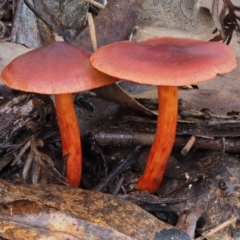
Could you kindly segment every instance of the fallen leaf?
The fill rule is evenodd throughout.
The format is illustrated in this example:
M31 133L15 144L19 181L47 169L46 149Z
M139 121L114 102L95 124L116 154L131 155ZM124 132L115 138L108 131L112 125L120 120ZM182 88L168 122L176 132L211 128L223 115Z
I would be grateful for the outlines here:
M31 50L21 45L13 43L7 42L0 42L0 72L2 72L3 68L9 63L16 57ZM2 85L3 84L1 80L0 81L0 85Z
M97 40L97 45L98 47L118 41L120 41L128 39L136 23L139 9L143 1L144 0L111 0L101 12L94 20L96 32ZM73 44L80 46L90 51L94 51L93 50L90 38L88 26L73 42Z

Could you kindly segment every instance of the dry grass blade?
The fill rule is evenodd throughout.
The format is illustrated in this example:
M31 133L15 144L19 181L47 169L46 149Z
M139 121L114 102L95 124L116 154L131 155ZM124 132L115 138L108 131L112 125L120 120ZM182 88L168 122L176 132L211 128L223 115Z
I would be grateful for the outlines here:
M180 5L181 3L180 7L181 5L181 9L186 17L190 20L192 20L192 15L191 14L187 9L185 2L185 0L181 0Z
M191 20L192 24L192 26L195 26L199 12L201 5L201 0L197 0L195 1L192 13L191 13L187 10L187 6L186 5L185 0L181 0L181 9L186 17L190 20Z
M192 25L195 26L197 19L198 14L201 6L201 1L196 1L194 6L193 13Z
M17 155L15 159L14 160L11 165L12 165L12 166L16 164L26 151L30 146L31 144L31 140L29 139L25 144Z
M224 39L225 37L224 31L220 21L219 19L218 12L219 4L219 0L214 0L212 4L213 4L212 9L212 13L213 21L216 27L220 33L222 38ZM223 7L224 9L224 6Z
M90 37L92 44L93 50L96 51L97 49L97 40L96 35L95 26L92 14L91 13L87 13L88 26L89 26Z
M40 163L38 162L40 161L36 161L33 172L32 177L32 183L35 184L39 183L39 181L41 173L42 168Z
M34 152L35 151L31 150L27 157L27 158L24 165L23 171L22 175L23 173L23 179L27 180L28 179L30 175L30 171L32 164L34 156Z
M49 166L54 167L54 163L51 158L47 155L36 150L36 154L37 160L38 160L44 164L40 164L44 167L48 167L47 166L48 165L51 165ZM48 163L47 164L47 165L46 164L44 162Z

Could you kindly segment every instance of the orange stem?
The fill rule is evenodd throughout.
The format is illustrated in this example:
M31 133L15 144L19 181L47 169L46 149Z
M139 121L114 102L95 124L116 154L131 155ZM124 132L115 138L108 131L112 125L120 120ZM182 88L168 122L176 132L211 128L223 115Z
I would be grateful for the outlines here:
M69 185L73 187L78 187L81 179L82 165L82 151L81 144L79 127L75 111L73 100L73 96L70 92L70 94L61 94L55 95L56 106L56 110L58 121L61 137L62 148L62 152L63 156L68 155L67 159L66 164L65 176Z
M178 102L177 87L173 86L158 86L159 112L157 123L157 128L153 144L149 154L144 172L137 183L138 189L152 193L156 192L162 181L170 154L172 150L175 138L177 119L178 113Z

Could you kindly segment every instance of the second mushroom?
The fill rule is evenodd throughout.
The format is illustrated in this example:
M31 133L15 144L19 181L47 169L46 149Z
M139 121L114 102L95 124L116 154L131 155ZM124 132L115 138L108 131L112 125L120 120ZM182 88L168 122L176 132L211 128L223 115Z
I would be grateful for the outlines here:
M174 143L178 113L178 101L177 86L186 85L208 80L214 77L218 74L230 72L236 67L236 59L234 54L230 48L222 43L218 42L208 42L197 40L180 38L165 37L161 38L154 38L139 42L122 41L101 47L91 56L90 60L94 67L100 71L114 77L143 84L148 84L158 86L159 112L157 123L157 128L154 141L148 157L144 172L137 183L137 188L144 191L155 192L161 183L163 178L168 160Z

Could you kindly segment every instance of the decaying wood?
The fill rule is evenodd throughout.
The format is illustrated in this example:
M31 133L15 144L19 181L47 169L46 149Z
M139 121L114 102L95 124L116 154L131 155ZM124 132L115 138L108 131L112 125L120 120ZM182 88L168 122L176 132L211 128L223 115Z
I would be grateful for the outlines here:
M1 190L0 195L0 227L1 225L0 237L7 238L15 234L20 237L20 230L25 232L20 239L26 239L28 232L36 231L38 236L47 236L46 233L51 237L51 234L62 237L61 232L67 236L73 236L69 239L82 239L82 236L87 239L144 239L153 240L156 234L163 229L173 228L169 225L162 222L150 214L128 201L121 200L114 196L81 189L75 189L67 187L54 185L20 185L13 185L0 179L0 186ZM40 238L31 238L35 240Z

